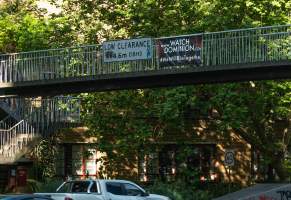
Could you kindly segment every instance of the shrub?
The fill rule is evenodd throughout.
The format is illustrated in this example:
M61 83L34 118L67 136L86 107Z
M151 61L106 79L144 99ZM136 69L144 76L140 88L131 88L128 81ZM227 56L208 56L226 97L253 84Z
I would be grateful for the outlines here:
M181 180L177 180L177 181L169 183L167 183L160 181L156 181L154 184L147 187L146 188L150 193L154 193L167 196L172 200L207 200L219 197L224 195L228 193L234 192L242 188L239 184L231 183L233 184L224 183L206 182L200 183L192 182L189 182Z
M171 183L165 183L157 181L153 185L148 187L147 189L149 192L167 196L172 200L197 200L206 200L211 199L211 194L207 191L203 191L198 189L193 185L189 185L185 183L182 181L178 181Z
M238 190L242 189L241 185L237 183L230 183L232 184L220 182L218 183L205 183L200 185L199 188L204 191L207 190L211 195L214 198L225 195L226 194L234 192Z
M27 179L27 187L29 192L34 192L38 191L41 184L41 183L33 179Z
M56 192L56 190L63 182L63 180L59 179L48 179L43 183L41 183L39 187L37 192Z

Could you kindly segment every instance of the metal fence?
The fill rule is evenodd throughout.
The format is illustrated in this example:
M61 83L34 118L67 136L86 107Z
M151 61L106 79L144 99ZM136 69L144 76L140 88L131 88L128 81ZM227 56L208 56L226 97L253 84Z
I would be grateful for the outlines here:
M255 63L260 62L267 62L271 61L274 62L278 61L291 60L291 25L286 25L284 26L275 26L238 30L228 31L212 33L208 33L203 35L203 65L210 66L226 65L235 64Z
M5 130L0 130L0 136L1 134L0 141L0 156L6 158L10 157L12 158L16 156L28 143L29 142L35 137L37 132L36 128L35 128L29 124L24 120L22 120L9 129Z
M24 119L28 120L32 123L50 123L63 122L67 123L78 122L80 121L80 98L77 98L69 96L59 96L51 98L32 98L14 97L0 98L0 107L5 111L12 117L17 121Z
M0 158L13 158L31 141L36 137L44 137L48 136L52 133L61 128L68 127L73 123L80 123L80 98L64 97L56 97L49 99L38 99L15 97L0 99L0 107L5 109L9 108L11 113L12 114L0 121ZM23 120L18 120L20 118Z
M20 53L12 54L0 55L0 82L17 82L43 80L61 79L96 75L113 74L117 74L131 72L144 72L156 70L165 70L159 64L156 48L153 48L153 58L149 60L142 60L115 62L107 63L103 62L103 56L102 46L98 45L89 45L85 46L57 49L53 49ZM235 30L210 33L196 34L201 36L203 41L202 54L202 63L199 67L202 69L206 66L215 67L221 65L245 64L249 63L266 62L274 62L286 60L291 60L291 25L282 25L280 26L275 26ZM170 68L178 69L192 66L171 66ZM152 40L155 46L159 38Z

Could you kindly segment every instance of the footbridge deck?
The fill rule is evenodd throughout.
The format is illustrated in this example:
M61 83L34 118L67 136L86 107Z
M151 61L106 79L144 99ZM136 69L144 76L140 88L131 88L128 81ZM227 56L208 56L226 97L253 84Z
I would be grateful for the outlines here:
M53 49L20 53L0 55L0 95L7 95L42 96L85 92L114 90L134 88L144 88L190 84L217 83L253 80L282 79L291 79L291 25L274 26L207 33L153 39L149 38L107 42L102 45L90 45L58 49Z

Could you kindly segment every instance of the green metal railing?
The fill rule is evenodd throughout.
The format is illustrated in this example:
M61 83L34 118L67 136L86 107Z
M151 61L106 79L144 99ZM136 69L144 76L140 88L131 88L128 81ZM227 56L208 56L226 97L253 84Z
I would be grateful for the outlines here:
M270 62L287 60L291 60L291 25L286 25L284 26L276 26L256 28L249 29L228 31L212 33L208 33L203 35L203 61L204 65L209 66L227 65L234 64L240 64L262 62Z
M10 107L12 112L17 112L17 118L14 118L15 115L9 116L0 121L0 158L5 160L3 162L15 159L16 155L20 153L27 145L30 142L37 137L46 137L53 133L59 129L69 127L73 123L80 123L80 98L64 97L56 97L48 99L38 99L15 97L6 98L0 99L0 107ZM18 117L23 119L18 121Z
M57 49L53 49L2 55L0 57L0 82L5 83L44 80L48 80L69 78L109 74L118 74L130 72L143 72L166 69L159 65L156 48L153 48L153 58L149 60L143 60L127 61L107 63L103 62L103 57L102 46L98 45L88 45L84 46ZM275 62L291 60L291 25L283 25L279 26L274 26L235 30L209 33L195 34L201 36L203 44L201 55L201 64L199 67L203 72L203 67L210 67L214 69L218 66L223 65L229 65L255 63L262 62ZM167 69L179 69L181 68L194 67L189 65L169 66ZM161 38L153 39L154 45Z
M80 122L80 98L73 97L69 96L57 96L52 98L32 98L16 97L12 97L0 98L0 108L3 109L13 117L15 121L19 121L23 119L28 119L29 117L31 123L47 123L64 122L68 123L75 122ZM1 120L0 122L6 121L5 120Z

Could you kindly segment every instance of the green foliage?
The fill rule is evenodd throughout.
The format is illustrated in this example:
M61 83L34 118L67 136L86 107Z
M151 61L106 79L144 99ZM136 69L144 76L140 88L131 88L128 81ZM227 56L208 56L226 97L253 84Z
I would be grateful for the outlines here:
M288 155L284 163L284 167L286 168L288 174L288 178L290 182L291 180L291 157L289 156Z
M187 199L196 200L207 200L212 199L212 198L211 194L207 191L203 191L198 189L194 185L190 185L186 183L183 181L177 181L173 183L156 182L151 186L146 189L151 193L154 193L163 195L167 196L171 199L174 200L183 200Z
M90 129L92 134L98 137L100 150L108 153L110 159L105 162L113 168L117 168L121 161L127 158L129 152L136 153L141 146L145 146L145 151L149 151L149 143L172 137L171 132L187 135L195 134L193 127L197 119L210 118L212 127L217 133L223 133L226 137L232 129L238 133L257 150L261 152L268 163L279 164L278 169L283 166L283 157L277 155L284 155L290 147L290 119L291 85L290 81L266 81L260 82L230 83L232 84L190 86L162 89L154 89L82 94L84 100L83 109L83 119ZM289 0L239 0L235 1L223 0L168 0L158 1L150 0L124 1L116 0L108 1L86 0L82 1L70 0L63 0L61 5L62 11L59 15L44 16L44 11L37 8L34 0L6 0L0 2L0 53L34 50L43 48L60 47L89 43L100 43L107 39L149 36L155 37L249 27L290 23L290 14L291 4ZM36 155L39 159L39 163L43 177L52 176L51 163L54 153L46 149L49 145L44 142ZM276 42L269 45L271 51L281 51L290 57L290 40L286 40L283 48L279 48ZM209 115L215 111L216 116ZM49 1L57 4L55 0Z
M45 22L37 16L36 8L34 2L35 1L4 1L0 6L0 17L1 15L0 24L0 52L8 52L25 51L37 49L47 47L46 43L47 35L45 28Z
M67 46L75 44L76 39L76 35L72 34L72 28L68 17L59 16L52 18L45 17L43 11L37 8L36 4L34 0L25 1L17 0L11 1L5 1L0 4L0 53L5 53L23 51L27 51L50 48L61 47Z
M26 51L44 48L48 48L49 44L48 43L49 34L47 26L45 23L45 21L36 19L34 16L26 14L23 18L22 18L18 28L19 32L16 36L16 40L18 48L22 51Z
M147 187L146 188L150 193L154 193L164 195L170 197L170 199L175 200L183 200L187 199L200 200L208 200L222 196L228 193L234 192L240 190L241 186L237 184L219 183L214 183L208 182L202 183L197 181L196 183L188 183L183 180L180 179L176 181L171 183L163 183L165 182L156 181L154 184Z
M52 193L56 192L56 190L63 182L63 180L54 178L48 178L41 182L37 181L33 179L28 179L27 181L27 185L25 191L27 193L35 193L37 192L42 193L40 192L47 193Z
M56 151L56 147L54 144L53 139L44 139L39 142L39 143L33 150L31 154L33 155L31 155L34 159L34 165L35 169L33 170L37 171L37 180L44 181L48 178L51 178L55 176L55 167Z
M242 187L240 184L236 183L229 183L221 182L219 183L207 183L203 184L203 183L198 187L202 190L205 190L209 192L213 198L219 197L229 193L235 192L243 188Z
M116 144L122 147L122 155L126 154L126 147L128 143L133 144L128 150L136 149L145 142L152 139L157 141L171 132L179 132L183 134L194 135L192 128L194 121L191 117L196 118L207 118L211 111L218 111L219 118L212 121L217 132L225 133L225 138L231 129L239 130L245 139L255 147L265 147L260 149L265 156L273 155L264 151L278 145L284 148L290 143L288 139L284 145L278 136L276 140L270 140L266 143L268 137L277 137L274 131L276 119L284 119L291 113L288 105L290 101L287 94L288 86L281 96L276 88L290 83L264 82L262 83L253 83L260 85L253 88L250 83L217 85L211 86L181 87L166 89L113 92L87 96L90 100L84 104L85 109L89 106L89 113L95 113L84 117L92 131L101 138L100 148L106 152L116 148ZM156 1L148 0L146 1L117 1L105 2L95 7L95 12L99 12L100 18L110 29L111 34L102 36L111 39L122 37L153 36L153 37L209 31L213 31L256 26L280 24L288 22L289 16L290 2L285 0L279 1L230 1L220 0L198 1ZM99 102L106 98L106 102ZM79 1L77 6L82 7ZM184 117L190 116L190 120ZM264 91L268 91L265 96Z
M39 191L39 188L41 183L33 179L27 179L27 185L29 192L30 193Z
M48 179L44 182L40 183L36 191L34 192L45 192L47 193L52 192L56 192L56 190L63 182L63 180L57 179Z
M290 105L291 100L290 95L291 87L291 83L287 81L278 82L272 81L268 81L264 82L253 82L241 84L228 84L221 87L217 87L215 95L210 100L213 107L218 110L220 117L221 117L217 124L226 134L230 129L234 130L264 156L264 160L267 162L266 165L272 165L276 170L278 175L282 180L287 175L283 165L284 156L287 152L290 145L290 132L289 128L291 112Z

